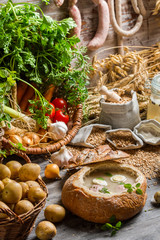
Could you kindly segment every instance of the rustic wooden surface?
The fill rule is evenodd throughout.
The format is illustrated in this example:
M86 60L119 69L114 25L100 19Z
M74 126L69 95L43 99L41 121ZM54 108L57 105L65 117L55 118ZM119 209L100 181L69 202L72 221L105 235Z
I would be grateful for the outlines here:
M159 219L160 213L160 206L154 204L153 197L156 191L160 190L160 183L158 179L153 179L148 181L148 185L147 189L148 197L145 205L142 211L137 215L131 219L123 223L123 226L115 236L111 238L109 231L102 231L100 228L102 224L95 224L84 220L74 215L67 211L66 217L61 223L55 224L57 229L57 235L52 239L59 240L103 240L107 239L124 240L160 240L160 223ZM49 195L47 199L45 207L50 204L61 204L61 190L63 185L65 181L69 175L65 171L61 171L62 180L47 180L44 176L44 168L49 162L45 160L44 156L31 156L32 162L39 163L41 167L41 175L43 179L46 183L49 191ZM35 228L40 221L44 220L44 215L42 210L37 219L35 223ZM37 240L35 233L35 229L34 227L27 240Z

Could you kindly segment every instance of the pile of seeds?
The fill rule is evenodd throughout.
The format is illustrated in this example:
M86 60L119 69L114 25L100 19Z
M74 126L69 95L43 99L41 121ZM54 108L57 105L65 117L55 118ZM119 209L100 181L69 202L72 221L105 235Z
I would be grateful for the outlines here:
M147 145L140 149L130 150L126 150L124 151L130 155L130 156L131 157L127 158L119 160L119 161L133 165L143 172L145 176L149 179L158 177L159 176L160 164L160 146L155 146ZM106 138L106 134L104 129L96 129L91 132L91 133L87 141L93 145L96 146L100 145L107 144ZM80 147L66 146L68 150L70 150L71 151L73 155L79 154L85 149L84 147ZM111 146L113 150L117 150L115 149Z
M119 131L121 130L114 132L110 132L107 134L110 140L118 147L124 147L132 145L135 145L136 143L135 139L132 137L132 133L129 131Z
M107 144L106 143L106 134L104 129L100 129L99 127L99 129L95 128L94 127L90 135L87 140L87 142L91 144L96 147L96 146L101 145Z
M130 154L130 157L123 160L120 161L123 162L134 165L136 167L143 172L145 176L149 179L159 177L160 165L160 150L159 146L155 146L147 145L146 146L140 149L136 150L124 151Z

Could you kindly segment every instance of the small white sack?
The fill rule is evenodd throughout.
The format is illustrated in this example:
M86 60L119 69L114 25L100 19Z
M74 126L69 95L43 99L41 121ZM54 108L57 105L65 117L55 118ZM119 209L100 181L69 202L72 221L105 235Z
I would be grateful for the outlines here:
M139 137L146 143L152 145L160 145L160 123L157 121L153 119L149 120L145 120L140 122L134 129L134 133Z
M91 144L86 142L88 141L87 140L91 133L93 128L99 128L104 129L104 131L112 129L110 125L96 124L91 124L86 126L85 126L80 129L76 135L69 144L72 145L77 146L81 146L86 147L93 148L95 147Z
M132 91L131 92L132 99L128 102L123 104L118 103L104 102L106 101L102 98L100 101L100 104L102 109L100 115L100 124L104 124L111 125L113 129L122 128L126 128L133 129L140 121L139 111L139 107L137 99L136 92Z

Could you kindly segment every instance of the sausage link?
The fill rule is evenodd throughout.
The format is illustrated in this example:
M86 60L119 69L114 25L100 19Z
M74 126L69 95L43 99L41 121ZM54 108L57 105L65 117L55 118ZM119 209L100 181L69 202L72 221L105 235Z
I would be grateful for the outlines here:
M75 22L77 26L74 28L73 33L75 35L77 35L77 37L80 37L81 29L81 15L79 10L77 6L75 5L71 6L69 9L69 13L70 17L72 17Z
M118 27L122 27L122 16L121 12L122 12L121 2L118 0L116 0L115 4L116 10L116 14L117 24L120 26ZM118 49L118 53L122 55L124 55L123 40L123 36L120 36L118 33L117 36L117 42L119 47Z
M54 0L54 2L57 7L61 7L63 5L64 1L65 0Z
M147 12L143 3L143 0L138 0L138 7L140 11L140 13L144 18L147 14Z
M89 50L95 50L101 47L104 43L107 37L109 29L110 18L109 17L109 10L107 2L103 0L93 0L94 3L99 3L98 5L98 9L99 21L97 30L95 35L93 39L89 42L88 46L87 46Z
M143 21L143 16L140 14L137 19L137 21L135 25L132 29L127 31L128 30L123 30L122 27L121 29L117 23L115 16L114 7L114 0L109 0L109 5L111 20L111 22L115 32L121 36L125 36L128 37L133 36L137 31L138 33L138 31L142 25Z
M137 0L131 0L132 6L136 14L140 14L140 9L139 11Z

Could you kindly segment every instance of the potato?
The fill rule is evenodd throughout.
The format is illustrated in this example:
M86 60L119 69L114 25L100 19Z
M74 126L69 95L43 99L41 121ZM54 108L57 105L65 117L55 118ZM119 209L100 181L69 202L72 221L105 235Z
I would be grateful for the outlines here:
M9 208L4 202L0 201L0 208L9 209ZM0 219L4 218L8 218L10 216L6 215L8 214L0 213Z
M25 164L20 168L19 173L19 177L21 180L22 181L27 181L31 180L35 181L38 177L40 174L41 169L39 165L34 163L27 163Z
M5 187L10 181L11 183L13 180L7 177L2 180L2 181Z
M35 232L37 237L41 240L49 240L53 238L56 234L57 231L55 225L52 223L48 221L41 221L37 226Z
M30 201L26 200L21 200L15 205L14 212L18 215L20 215L25 213L29 211L34 208L34 206Z
M18 176L19 171L22 166L21 163L20 163L17 161L13 161L15 160L7 162L6 166L10 169L11 173L11 179L16 179Z
M51 204L53 205L48 205L45 210L44 213L45 218L49 221L54 222L52 223L56 222L59 222L63 220L65 216L66 212L64 208L65 207L60 206L62 205L55 204Z
M0 163L0 180L2 180L7 177L10 178L11 176L11 172L9 168L5 165Z
M0 179L0 191L1 193L4 188L4 185L2 181Z
M35 181L30 181L32 180L26 182L26 183L28 186L30 188L34 186L40 187L39 183Z
M13 181L9 183L4 187L2 194L2 198L5 203L17 203L19 200L20 202L20 200L22 196L22 188L20 184L16 182Z
M27 196L29 189L28 184L25 182L19 182L20 186L21 184L22 190L22 199L27 197Z
M42 188L35 186L33 187L31 187L28 192L28 199L33 203L37 203L46 197L46 193L44 192Z

